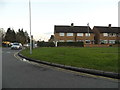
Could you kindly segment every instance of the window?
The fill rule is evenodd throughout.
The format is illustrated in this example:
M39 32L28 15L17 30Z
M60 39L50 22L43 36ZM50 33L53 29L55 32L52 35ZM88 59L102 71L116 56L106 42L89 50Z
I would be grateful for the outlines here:
M77 40L77 42L84 42L84 40Z
M119 37L120 37L120 33L117 33L116 36Z
M73 36L73 33L67 33L67 36Z
M109 33L109 37L115 37L116 35L116 33Z
M90 33L85 33L85 36L90 36Z
M83 36L83 33L77 33L77 36Z
M59 40L59 42L64 42L64 40Z
M107 44L108 42L108 40L101 40L101 44Z
M59 33L59 36L64 36L66 34L62 33Z
M115 40L109 40L110 45L111 44L115 44Z
M90 44L91 41L89 40L85 40L86 44Z
M116 33L113 33L113 37L117 36L116 35Z
M73 42L73 40L67 40L67 42Z
M103 36L108 36L108 33L103 33Z

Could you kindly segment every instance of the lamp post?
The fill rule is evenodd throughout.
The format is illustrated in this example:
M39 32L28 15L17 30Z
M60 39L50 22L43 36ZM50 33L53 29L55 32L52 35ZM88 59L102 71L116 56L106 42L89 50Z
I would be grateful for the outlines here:
M32 43L31 30L31 4L30 0L29 1L29 20L30 32L30 54L32 54Z
M88 29L88 45L89 43L89 23L87 23Z

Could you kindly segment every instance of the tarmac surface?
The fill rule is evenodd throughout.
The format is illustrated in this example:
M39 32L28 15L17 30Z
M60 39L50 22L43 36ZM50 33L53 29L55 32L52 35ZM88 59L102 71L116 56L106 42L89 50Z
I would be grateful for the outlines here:
M2 88L118 88L118 81L119 80L110 78L95 76L96 75L91 75L83 73L63 69L47 65L35 63L36 62L31 62L27 61L24 59L22 59L19 57L17 55L18 50L10 50L10 48L3 48L2 51Z

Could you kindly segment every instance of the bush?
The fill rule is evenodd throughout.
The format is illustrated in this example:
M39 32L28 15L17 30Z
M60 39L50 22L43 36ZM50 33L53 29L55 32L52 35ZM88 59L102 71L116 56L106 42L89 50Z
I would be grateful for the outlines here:
M82 42L59 42L57 43L58 47L65 46L69 46L82 47L84 46L84 43ZM53 42L37 42L38 47L55 47L55 43Z
M82 42L58 42L58 46L70 46L83 47L84 45L84 43Z
M52 42L37 42L37 46L40 47L55 47L55 44Z

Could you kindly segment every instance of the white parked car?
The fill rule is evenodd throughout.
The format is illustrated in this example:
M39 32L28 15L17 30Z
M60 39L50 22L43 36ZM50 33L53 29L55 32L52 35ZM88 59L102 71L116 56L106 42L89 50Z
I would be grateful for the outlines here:
M26 47L30 47L30 46L29 42L28 44L25 44L22 46Z
M20 43L13 43L11 47L11 49L19 49L17 50L22 49L22 44Z

